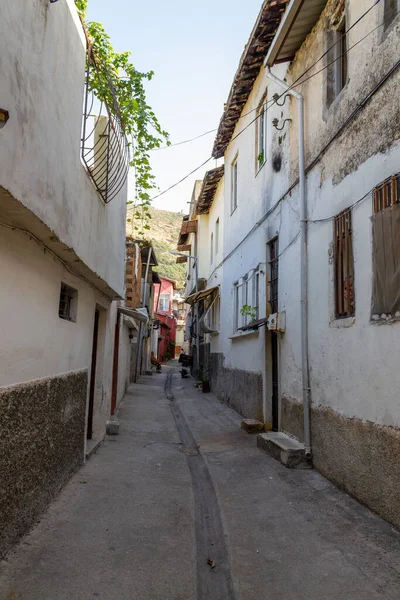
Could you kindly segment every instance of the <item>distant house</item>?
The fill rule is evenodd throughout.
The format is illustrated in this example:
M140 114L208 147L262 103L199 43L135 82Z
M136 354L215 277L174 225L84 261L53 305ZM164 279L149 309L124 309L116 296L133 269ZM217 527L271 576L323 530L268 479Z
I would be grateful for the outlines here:
M177 319L173 312L173 301L176 282L170 279L164 277L160 277L161 282L158 293L154 298L154 306L155 324L153 336L152 349L156 358L161 361L175 358L176 333L177 325Z

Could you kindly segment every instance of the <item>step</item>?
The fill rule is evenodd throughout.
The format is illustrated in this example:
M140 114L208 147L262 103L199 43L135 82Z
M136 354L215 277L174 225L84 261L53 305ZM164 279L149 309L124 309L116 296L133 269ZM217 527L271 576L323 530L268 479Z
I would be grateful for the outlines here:
M262 433L257 436L257 446L271 456L288 468L294 468L311 469L312 465L311 460L305 456L305 449L304 444L282 432L265 432L267 433Z
M241 421L241 428L245 431L250 434L253 433L259 433L259 432L264 430L264 426L263 423L255 419L245 419Z

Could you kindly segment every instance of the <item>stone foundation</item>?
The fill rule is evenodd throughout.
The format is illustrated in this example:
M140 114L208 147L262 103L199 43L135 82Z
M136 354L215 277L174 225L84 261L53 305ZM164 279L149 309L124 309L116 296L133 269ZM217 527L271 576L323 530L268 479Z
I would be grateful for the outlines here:
M263 421L263 385L261 373L257 373L243 370L226 368L223 364L223 353L210 353L210 375L211 391L219 399L238 412L244 417L256 419Z
M383 426L353 418L347 418L330 409L313 405L311 411L311 423L313 462L316 469L342 489L353 496L395 526L400 528L400 429ZM303 436L303 409L301 403L291 398L281 397L281 430L296 436L301 440Z
M0 448L0 556L4 555L19 538L28 531L61 487L84 461L85 418L87 391L87 370L51 377L0 389L0 421L1 425Z

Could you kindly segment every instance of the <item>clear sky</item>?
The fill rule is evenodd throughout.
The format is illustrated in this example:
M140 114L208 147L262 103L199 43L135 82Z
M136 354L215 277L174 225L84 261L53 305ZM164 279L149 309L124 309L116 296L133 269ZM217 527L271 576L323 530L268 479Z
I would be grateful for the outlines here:
M220 119L241 54L250 34L263 0L171 0L167 1L155 0L89 0L88 18L102 23L111 37L114 47L119 51L131 50L132 62L139 71L153 70L155 75L152 81L146 85L149 103L154 110L163 128L169 132L172 143L190 138L217 127ZM185 145L158 151L152 152L152 164L158 187L163 191L210 157L215 134L211 134L203 138ZM202 179L206 169L216 165L212 160L207 166L190 177L187 181L156 200L154 206L167 210L187 212L195 179Z

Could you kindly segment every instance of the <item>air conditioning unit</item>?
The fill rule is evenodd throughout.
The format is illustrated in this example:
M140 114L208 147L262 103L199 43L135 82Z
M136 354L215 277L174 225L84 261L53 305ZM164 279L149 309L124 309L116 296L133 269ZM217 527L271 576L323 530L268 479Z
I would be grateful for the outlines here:
M286 315L285 311L280 313L275 313L270 315L268 319L267 326L268 330L276 332L281 332L282 334L285 330L286 326Z

